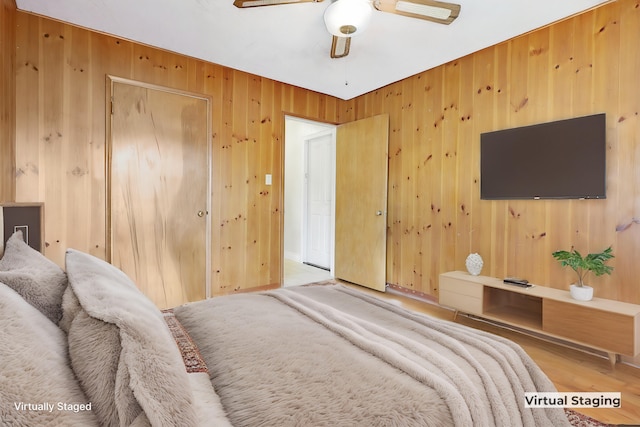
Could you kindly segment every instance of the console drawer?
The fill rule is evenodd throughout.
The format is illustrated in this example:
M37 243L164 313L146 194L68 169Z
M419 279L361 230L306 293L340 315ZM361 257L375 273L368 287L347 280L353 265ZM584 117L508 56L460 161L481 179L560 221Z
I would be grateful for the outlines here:
M471 297L481 299L483 294L483 286L480 284L472 282L444 276L440 276L439 287L440 294L444 291L461 295L465 295Z
M449 292L441 288L439 296L439 304L445 306L467 313L479 315L482 314L482 299L470 296L452 292Z

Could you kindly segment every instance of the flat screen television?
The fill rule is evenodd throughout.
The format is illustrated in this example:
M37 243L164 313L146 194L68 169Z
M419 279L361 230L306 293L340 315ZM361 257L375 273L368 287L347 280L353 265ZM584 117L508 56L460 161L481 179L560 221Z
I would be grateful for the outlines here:
M586 199L606 197L606 117L605 113L510 129L500 130L481 134L480 166L480 187L481 199L491 200L502 199Z

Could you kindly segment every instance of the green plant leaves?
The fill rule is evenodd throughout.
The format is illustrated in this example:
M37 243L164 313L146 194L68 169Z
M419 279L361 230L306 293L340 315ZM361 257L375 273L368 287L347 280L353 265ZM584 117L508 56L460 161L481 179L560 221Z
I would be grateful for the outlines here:
M609 259L614 258L611 245L602 252L596 253L591 253L583 257L577 250L567 251L561 250L552 253L552 256L559 261L562 267L568 266L576 272L579 278L578 284L582 287L584 278L589 272L593 272L596 276L600 276L604 274L611 274L613 267L605 264Z

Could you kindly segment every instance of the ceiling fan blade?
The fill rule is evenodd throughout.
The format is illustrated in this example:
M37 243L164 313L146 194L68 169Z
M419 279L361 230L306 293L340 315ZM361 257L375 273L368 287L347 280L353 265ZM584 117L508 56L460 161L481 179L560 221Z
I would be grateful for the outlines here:
M324 0L235 0L233 4L239 8L244 8L264 6L277 5L297 3L310 2L321 2Z
M349 54L351 39L351 37L344 37L332 36L331 58L341 58L346 56Z
M449 24L455 20L459 15L461 6L457 4L432 0L374 0L373 5L377 10L415 18L427 20L443 24Z

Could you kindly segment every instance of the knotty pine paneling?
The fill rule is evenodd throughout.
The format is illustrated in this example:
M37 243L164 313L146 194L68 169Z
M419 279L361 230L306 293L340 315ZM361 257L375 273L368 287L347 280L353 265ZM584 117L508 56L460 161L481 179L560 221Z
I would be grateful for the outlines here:
M110 75L212 96L212 256L212 294L219 294L257 287L279 284L281 275L281 226L282 149L285 112L318 120L337 122L337 100L245 73L24 13L17 12L15 89L18 95L15 111L17 152L14 157L19 171L15 186L17 201L43 201L46 207L45 234L47 256L63 266L66 247L73 247L106 259L106 196L107 172L105 168L106 118L106 77ZM273 175L273 186L263 185L266 173Z
M479 252L485 260L484 274L496 276L519 275L541 285L568 288L573 272L561 269L551 255L555 249L575 247L586 252L614 245L614 275L589 279L599 296L639 303L640 249L640 162L640 53L636 42L640 37L640 0L621 0L476 53L346 102L237 71L39 18L18 11L16 85L17 199L47 203L46 254L61 264L65 247L71 245L105 257L104 151L105 135L104 78L109 74L212 96L213 244L211 262L214 294L279 283L281 271L282 195L282 142L285 113L332 123L341 123L385 113L390 117L387 270L387 282L421 293L437 296L439 272L462 268L469 252ZM479 138L480 132L590 114L607 112L608 156L608 196L606 200L484 201L479 199ZM265 173L272 173L274 186L263 186Z
M0 7L0 176L0 201L15 201L15 171L14 167L15 155L14 150L15 136L15 25L16 7L15 0L2 0Z
M615 255L613 276L589 277L599 296L640 303L640 290L636 284L640 269L637 262L640 245L640 181L637 165L640 153L640 91L637 77L640 73L640 54L632 41L640 38L640 8L638 0L626 0L611 3L579 16L487 49L361 97L376 102L377 108L368 108L366 114L357 109L355 118L387 112L391 117L390 156L388 278L391 283L421 293L437 295L437 273L452 269L465 269L464 261L469 252L479 252L485 260L483 274L495 276L518 275L542 285L565 288L574 280L572 270L562 270L550 254L557 249L575 247L583 252L597 251L613 244ZM607 160L608 198L604 200L484 201L479 199L479 136L481 132L590 114L607 112ZM360 99L348 102L358 108L363 103ZM390 97L402 102L389 102Z

